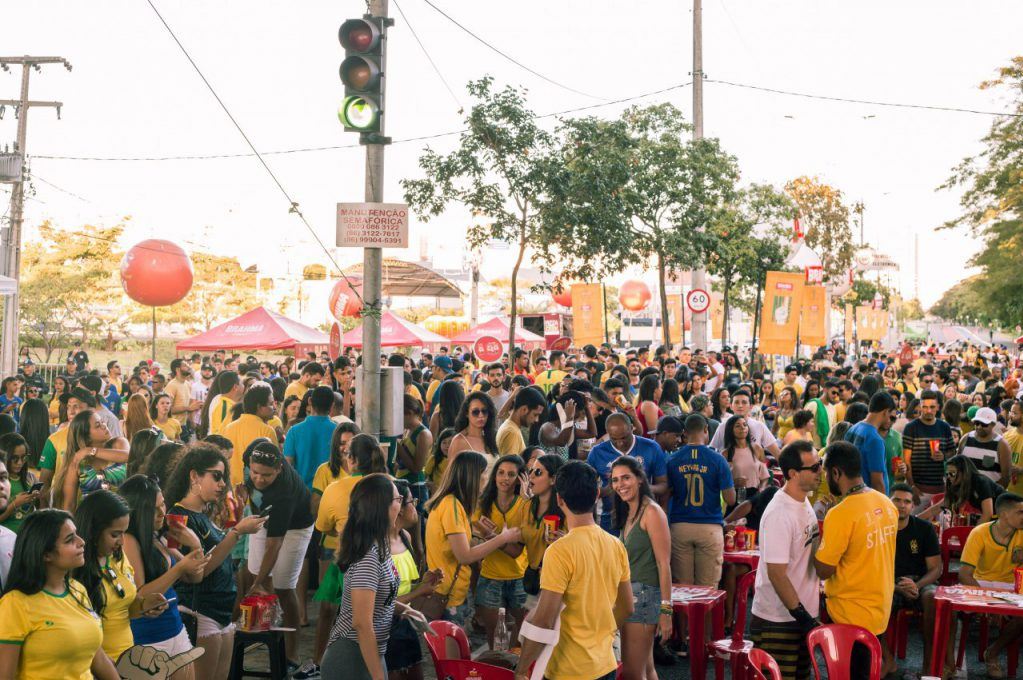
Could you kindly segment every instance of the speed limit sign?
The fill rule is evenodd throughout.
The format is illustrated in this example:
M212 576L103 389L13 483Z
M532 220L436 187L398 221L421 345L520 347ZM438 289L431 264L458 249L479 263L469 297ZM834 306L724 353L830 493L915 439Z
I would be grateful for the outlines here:
M706 311L710 305L710 296L707 291L700 289L691 289L686 296L686 303L691 312L696 313L701 313Z

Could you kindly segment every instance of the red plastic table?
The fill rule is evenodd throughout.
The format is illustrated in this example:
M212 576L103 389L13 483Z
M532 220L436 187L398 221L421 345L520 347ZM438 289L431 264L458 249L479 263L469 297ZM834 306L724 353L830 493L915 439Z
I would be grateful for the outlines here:
M950 635L950 626L954 612L962 612L985 615L1023 616L1023 607L1007 601L997 599L997 595L1007 595L1007 590L996 590L959 585L955 586L938 586L935 596L935 624L932 651L931 675L940 677Z
M689 646L690 672L691 677L697 680L703 680L706 676L708 653L705 627L706 613L711 612L713 640L724 638L724 617L725 591L706 586L672 584L672 604L676 613L684 613L688 621L690 642ZM724 674L723 660L715 659L715 675L717 680L723 680Z
M730 563L747 565L752 569L757 569L759 564L760 554L759 550L747 550L743 551L723 552L723 562Z

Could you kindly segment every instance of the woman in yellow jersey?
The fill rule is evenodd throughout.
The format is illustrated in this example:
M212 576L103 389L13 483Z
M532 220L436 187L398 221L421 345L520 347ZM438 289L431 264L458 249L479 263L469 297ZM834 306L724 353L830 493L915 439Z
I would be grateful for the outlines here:
M563 515L557 504L554 489L556 475L565 462L561 457L555 454L545 454L534 458L527 466L528 483L525 495L529 496L529 505L522 526L522 542L526 549L528 560L528 565L523 580L524 589L527 593L527 610L534 607L539 594L540 574L544 554L548 546L557 538L564 534ZM558 517L559 529L553 534L543 521L546 516Z
M525 603L527 595L522 582L527 560L522 543L516 542L495 551L483 559L475 594L475 602L479 619L483 623L489 645L493 650L495 630L498 624L499 609L503 608L515 621L507 620L511 640L518 640L518 630L526 614ZM483 490L478 508L473 515L474 527L482 538L490 538L509 527L521 527L526 517L527 503L520 495L524 465L522 458L517 455L506 455L497 461Z
M402 507L390 533L390 547L392 560L399 575L400 583L397 592L397 601L409 605L417 598L434 593L436 584L441 580L441 572L437 570L424 572L420 581L419 568L424 557L413 543L411 532L419 530L419 515L416 509L416 500L406 480L395 480L394 485L402 500ZM392 627L385 658L389 680L421 680L423 676L421 667L422 653L417 633L406 619L399 619Z
M56 426L67 420L65 411L63 421L61 417L62 411L61 407L65 404L61 400L61 396L70 392L70 384L66 377L58 375L54 381L54 389L53 396L49 404L48 409L51 425Z
M109 657L102 649L103 635L102 625L82 584L70 577L72 571L83 566L85 559L84 544L69 513L59 510L46 509L31 514L26 520L15 546L5 594L0 600L0 677L24 680L42 678L119 680L119 675Z
M453 428L444 428L434 440L431 453L424 470L429 491L431 496L439 486L448 465L449 460L448 456L452 440L457 431Z
M452 459L437 491L427 504L429 515L426 527L427 562L430 569L440 569L444 575L436 590L447 599L447 607L443 618L463 626L471 608L466 602L472 565L506 545L519 542L521 538L521 527L507 527L492 538L476 545L471 545L472 533L470 520L477 507L483 475L487 467L487 460L481 453L466 450Z
M314 659L320 659L325 649L341 598L343 585L342 575L335 559L340 537L348 518L351 494L356 484L366 475L386 472L385 460L378 441L373 436L366 434L356 434L349 439L338 426L332 438L331 447L332 458L341 455L344 440L345 455L341 459L345 474L326 486L322 493L313 493L311 502L316 508L315 528L321 532L320 561L321 570L320 584L312 600L319 602L319 615L314 646Z
M218 373L209 389L201 411L200 423L197 435L201 439L210 434L222 434L223 427L232 420L231 411L237 401L243 396L244 388L238 375L235 371L226 370Z
M162 430L169 441L176 441L180 440L182 428L181 424L175 419L170 417L170 413L173 401L170 395L165 393L156 396L153 403L150 407L150 416L153 420L154 425Z
M793 417L800 408L800 400L794 387L786 387L778 392L778 405L777 416L775 424L775 434L777 438L782 439L794 428Z
M94 610L101 618L103 630L103 650L116 663L122 653L134 645L129 619L144 615L151 617L159 616L165 608L164 597L161 593L150 593L146 598L138 598L133 569L122 553L123 537L128 528L130 510L124 500L110 491L101 490L87 496L76 510L75 521L85 545L85 560L83 565L74 570L74 577L84 586Z

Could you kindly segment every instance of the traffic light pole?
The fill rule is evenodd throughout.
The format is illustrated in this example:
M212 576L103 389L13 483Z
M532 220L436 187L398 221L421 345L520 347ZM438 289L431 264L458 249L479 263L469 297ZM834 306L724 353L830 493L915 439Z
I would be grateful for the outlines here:
M14 293L4 298L2 335L0 344L0 376L17 376L18 362L20 266L21 260L21 234L23 221L25 164L26 155L27 123L29 110L34 107L48 107L57 108L58 116L62 102L28 100L29 80L32 69L38 70L41 64L61 63L70 71L72 66L66 59L59 57L0 57L0 65L6 72L9 64L20 64L22 68L20 98L16 100L0 99L0 105L16 107L18 119L16 152L22 156L22 176L13 184L10 208L10 228L3 243L3 255L4 273L15 281Z
M364 248L363 273L363 291L364 309L368 311L363 320L362 391L362 430L379 438L381 430L381 404L380 332L382 285L382 248ZM365 201L373 203L383 202L384 162L386 144L370 143L366 145L365 188ZM388 0L369 0L369 15L386 19L388 15ZM379 135L383 138L386 115L381 117ZM382 63L381 67L386 84L386 63ZM381 108L385 107L382 95ZM386 44L382 53L386 55Z
M702 0L693 0L693 70L692 74L693 104L693 124L694 140L699 140L703 138L703 83L704 74L702 68ZM692 339L695 349L706 349L708 340L707 325L707 311L698 313L694 312L691 317L692 325ZM701 266L693 271L692 286L696 289L707 290L706 273L705 267Z

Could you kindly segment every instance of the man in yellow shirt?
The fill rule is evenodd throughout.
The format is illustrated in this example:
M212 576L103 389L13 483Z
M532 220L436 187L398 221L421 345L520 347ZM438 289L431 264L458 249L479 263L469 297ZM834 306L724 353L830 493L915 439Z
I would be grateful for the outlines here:
M850 442L838 441L826 447L824 467L830 492L843 499L826 514L824 522L823 538L814 560L817 573L825 582L824 586L829 616L836 623L860 625L880 638L888 626L895 583L895 556L898 527L898 512L889 498L864 484L860 451ZM870 657L864 646L856 645L849 662L851 678L868 678ZM897 670L895 660L886 660L881 677Z
M995 509L998 519L975 527L968 536L962 553L959 581L962 585L983 587L988 584L1014 584L1014 569L1023 565L1023 496L1012 493L1003 493L997 499ZM1001 628L999 636L987 649L984 656L988 678L1006 678L998 663L998 657L1005 648L1023 634L1023 620L1011 616Z
M452 359L445 355L439 355L433 359L432 374L432 379L427 389L426 399L428 410L431 413L434 405L434 397L441 384L446 377L454 372L452 366Z
M568 375L564 370L565 352L556 350L550 353L549 363L549 367L536 375L534 382L535 386L541 389L545 395L549 394L553 386L561 382Z
M594 510L599 494L599 479L595 470L582 461L570 461L560 469L554 484L558 506L564 514L568 535L555 541L545 552L541 577L539 602L522 627L523 646L515 674L516 680L528 678L530 667L548 644L556 644L543 676L552 680L609 680L615 676L617 664L612 646L615 633L634 610L628 556L621 541L601 529L594 521ZM560 615L560 635L554 629ZM661 606L671 608L670 602Z
M299 379L290 383L286 389L285 394L285 398L294 395L301 399L308 390L319 385L325 375L325 369L319 362L308 362L302 367Z
M774 385L776 395L780 393L785 387L791 387L796 391L797 395L801 397L803 392L803 387L797 381L799 370L796 365L788 365L785 370L783 379L776 381Z
M243 414L237 419L227 424L223 429L223 435L233 443L233 452L230 462L230 474L232 484L243 483L243 454L248 446L257 438L265 437L275 444L279 444L274 429L266 423L274 414L274 402L271 388L265 383L260 382L252 385L243 397Z
M522 433L523 428L527 430L537 422L546 407L546 400L539 390L531 386L519 390L514 397L513 409L509 417L499 428L497 434L497 447L500 455L521 455L527 446Z
M1006 490L1019 495L1023 495L1023 407L1019 401L1014 401L1008 415L1009 429L1002 435L1010 448L1011 458L1010 482Z

